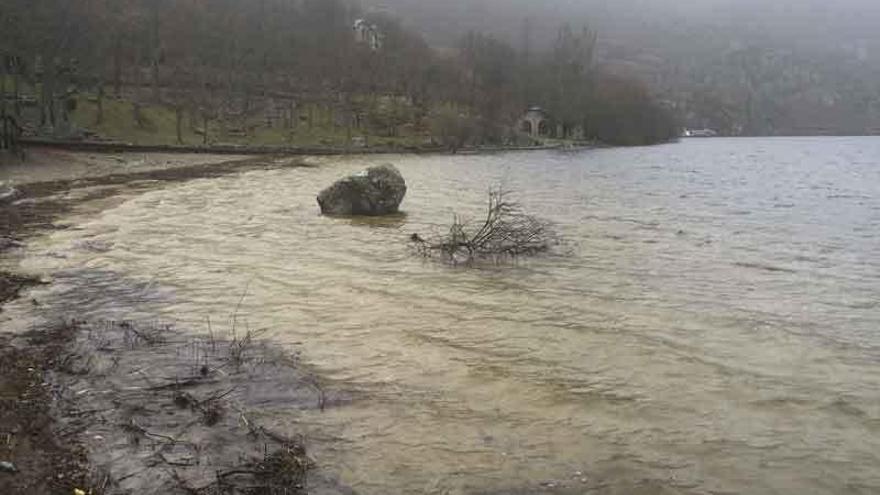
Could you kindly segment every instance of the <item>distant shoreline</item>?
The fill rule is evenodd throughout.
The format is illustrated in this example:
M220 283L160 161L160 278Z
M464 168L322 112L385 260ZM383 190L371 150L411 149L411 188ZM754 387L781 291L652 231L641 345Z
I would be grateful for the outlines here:
M459 154L516 151L536 151L574 148L579 149L598 147L600 145L588 143L543 145L539 146L489 146L465 147L455 150L442 146L436 146L324 147L295 147L273 146L223 145L198 146L186 145L146 145L118 142L92 141L77 141L27 138L20 141L25 147L52 148L73 151L83 151L113 153L132 152L237 155L269 155L314 156L370 155L379 154Z

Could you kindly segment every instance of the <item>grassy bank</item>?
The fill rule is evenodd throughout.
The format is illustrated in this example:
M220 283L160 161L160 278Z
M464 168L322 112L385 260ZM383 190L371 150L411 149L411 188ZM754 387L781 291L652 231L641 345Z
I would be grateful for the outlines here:
M476 119L469 116L466 108L448 104L435 104L426 109L419 109L406 99L387 96L356 96L348 113L342 110L339 103L303 101L288 109L275 108L279 101L266 96L246 112L230 109L205 112L197 104L175 106L168 97L151 104L151 99L138 96L144 91L124 87L121 95L106 94L101 98L94 92L75 92L66 97L56 93L52 110L41 104L42 88L22 82L19 86L20 104L19 123L25 127L25 138L38 141L87 142L108 142L137 146L156 146L209 149L240 147L286 149L333 150L348 152L363 150L428 150L492 148L524 148L563 144L579 144L571 140L546 138L535 140L511 128L488 140L484 134L498 134L500 128L495 124L491 133ZM11 82L7 81L6 90L11 99Z
M307 121L296 119L291 122L271 122L259 117L239 118L234 122L218 118L207 119L207 137L205 137L205 118L185 110L180 113L180 133L178 137L178 112L173 106L158 104L140 104L140 121L134 118L136 105L130 100L106 96L101 103L100 119L98 99L93 95L81 95L76 98L76 109L70 113L70 119L76 129L97 138L141 145L173 145L196 146L236 145L305 148L333 147L340 148L353 146L398 148L417 147L430 142L429 137L404 126L393 136L367 128L351 129L335 124L333 112L318 104L304 104L298 111Z

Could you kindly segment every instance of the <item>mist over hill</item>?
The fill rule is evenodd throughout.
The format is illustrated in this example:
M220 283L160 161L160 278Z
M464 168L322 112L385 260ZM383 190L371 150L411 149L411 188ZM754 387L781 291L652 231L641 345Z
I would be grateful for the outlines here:
M852 43L876 44L880 39L876 26L880 19L880 3L869 0L840 0L833 2L817 0L694 0L687 2L668 0L619 0L612 2L597 0L446 0L442 2L430 2L426 0L361 0L367 8L390 11L408 20L434 43L449 43L472 29L512 38L521 35L523 20L530 18L538 35L546 39L559 23L568 22L573 24L588 23L596 25L609 39L619 41L657 35L669 30L706 29L720 29L728 35L747 36L758 34L781 43L799 44L806 48L824 48L830 42L833 48L843 48Z
M612 3L598 0L447 0L439 3L422 0L366 0L368 8L385 10L403 18L412 29L421 33L435 46L455 46L457 38L470 31L489 33L517 47L550 47L561 24L588 24L599 33L598 61L612 65L616 71L639 75L658 95L677 107L689 127L713 127L728 134L880 134L880 29L880 2L868 0L840 0L833 2L814 0L696 0L689 2L666 0L618 0Z

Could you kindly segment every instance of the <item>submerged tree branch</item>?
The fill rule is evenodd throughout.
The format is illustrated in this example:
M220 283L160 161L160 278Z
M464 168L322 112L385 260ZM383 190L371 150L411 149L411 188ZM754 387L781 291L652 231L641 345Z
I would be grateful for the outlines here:
M419 254L426 257L439 256L451 262L469 261L484 258L531 256L548 251L560 241L549 222L525 213L520 204L512 200L510 191L499 188L489 190L486 217L481 223L475 224L466 221L456 214L447 234L426 239L415 233L410 239Z

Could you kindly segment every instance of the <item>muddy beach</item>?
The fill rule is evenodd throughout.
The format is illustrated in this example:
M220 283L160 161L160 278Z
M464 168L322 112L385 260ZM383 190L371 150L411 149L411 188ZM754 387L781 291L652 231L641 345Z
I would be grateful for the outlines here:
M280 349L261 339L259 331L235 322L206 322L205 328L184 332L168 324L121 321L90 322L58 316L46 305L45 323L21 332L0 331L0 480L4 493L36 494L107 493L349 493L339 483L323 476L315 460L309 457L305 438L287 436L262 423L259 411L270 402L274 408L323 409L343 396L324 389L319 378L298 364L296 349ZM213 157L186 155L99 155L36 149L25 164L13 164L3 170L16 189L15 197L0 205L0 254L4 258L0 278L0 312L15 300L38 310L42 303L27 297L28 288L52 282L15 272L20 250L30 239L47 231L68 228L58 221L86 205L99 208L118 194L136 194L165 184L260 169L307 166L304 161L270 157Z

